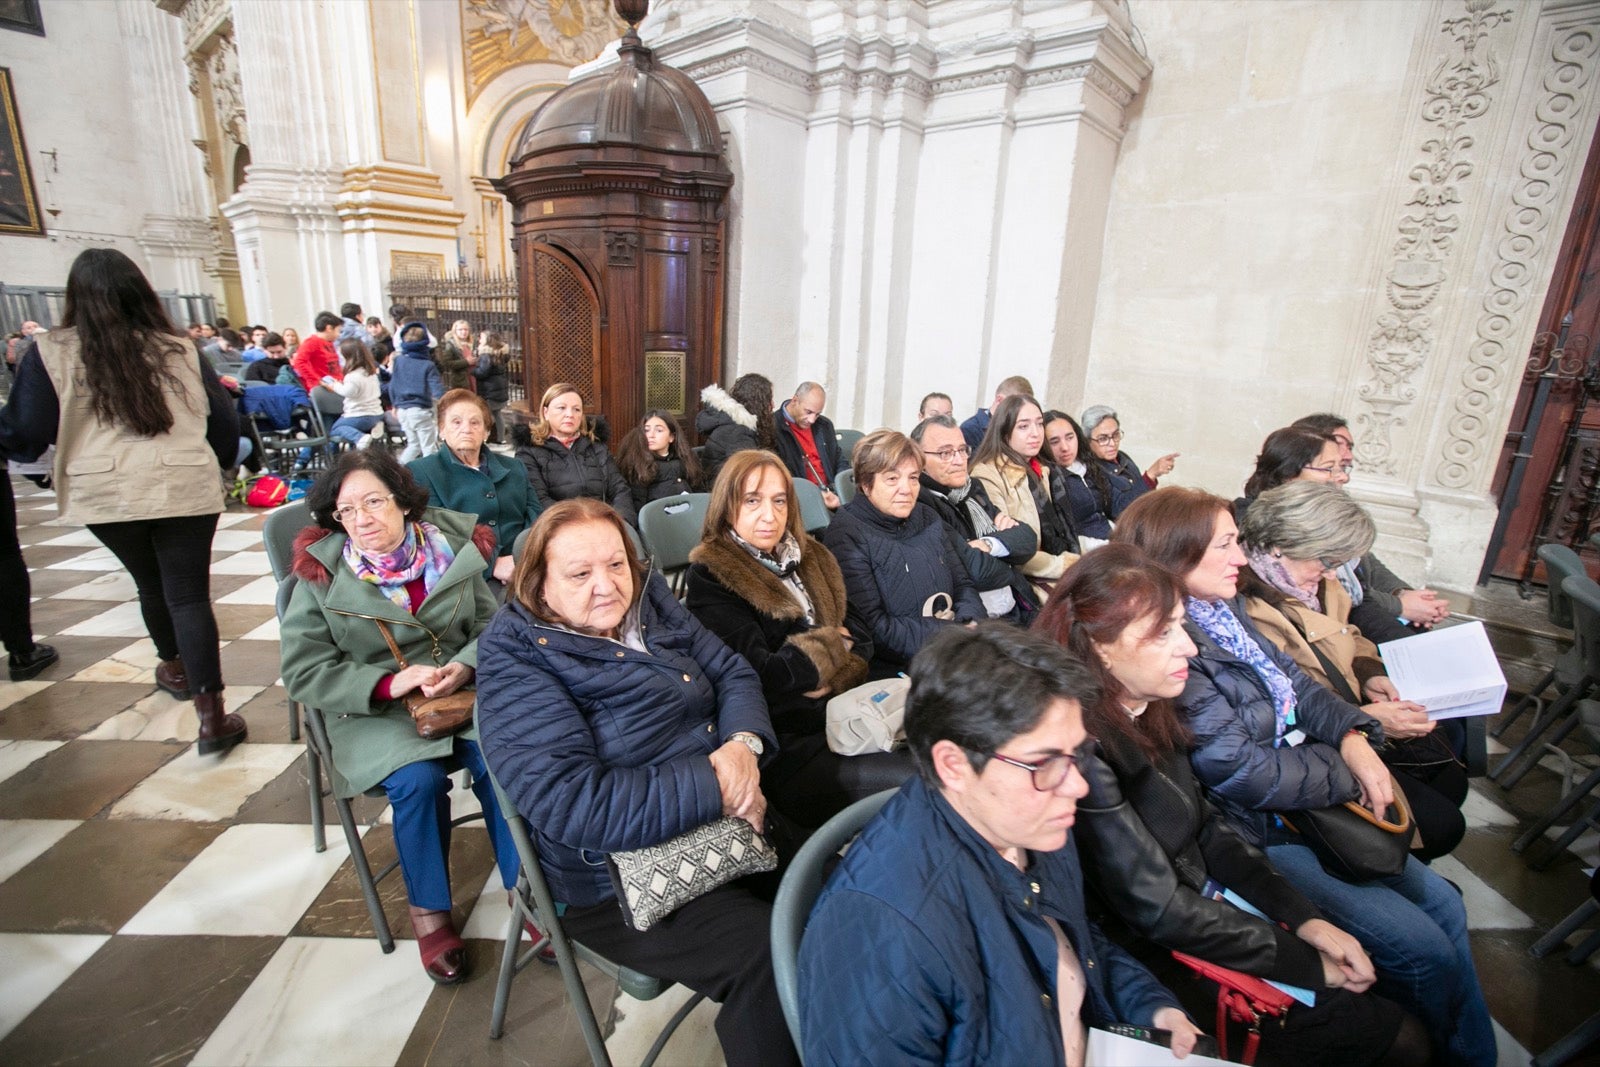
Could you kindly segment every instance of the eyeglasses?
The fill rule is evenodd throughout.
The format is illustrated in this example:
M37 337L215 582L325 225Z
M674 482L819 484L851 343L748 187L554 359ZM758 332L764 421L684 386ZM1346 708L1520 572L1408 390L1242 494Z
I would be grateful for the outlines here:
M1030 772L1034 790L1042 792L1049 792L1060 788L1073 768L1078 766L1083 759L1093 754L1098 739L1090 736L1072 752L1055 755L1035 763L1027 763L996 752L990 753L991 758L1002 763Z
M340 523L344 523L354 519L358 511L369 514L380 513L394 498L394 494L372 494L352 504L339 507L332 511L332 518Z
M1330 476L1343 472L1348 472L1349 468L1337 465L1333 465L1325 467L1308 464L1302 466L1302 470L1314 471L1320 473Z
M1090 438L1091 444L1102 445L1118 444L1124 437L1124 432L1119 430L1108 434L1097 435Z
M964 446L959 447L949 447L934 451L923 450L925 455L937 457L943 462L947 463L958 457L965 458L970 455L970 449Z

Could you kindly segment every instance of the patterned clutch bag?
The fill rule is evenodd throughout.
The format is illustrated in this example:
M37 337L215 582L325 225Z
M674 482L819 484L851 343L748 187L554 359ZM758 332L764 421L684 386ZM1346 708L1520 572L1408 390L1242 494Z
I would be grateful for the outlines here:
M777 865L777 853L761 834L742 818L726 816L656 845L610 854L606 861L620 907L629 926L642 932L693 899L738 878L755 873L773 871Z

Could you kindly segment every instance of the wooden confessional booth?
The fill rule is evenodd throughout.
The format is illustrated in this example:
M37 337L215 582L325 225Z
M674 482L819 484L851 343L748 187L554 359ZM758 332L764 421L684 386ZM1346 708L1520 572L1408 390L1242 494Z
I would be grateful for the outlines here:
M734 177L724 161L716 116L705 96L688 75L658 62L631 25L620 44L618 66L571 83L547 100L529 121L512 156L508 175L494 184L512 203L527 401L507 407L507 417L537 419L542 391L558 381L578 385L588 414L603 414L610 423L613 446L651 408L670 410L690 436L701 388L720 379L723 324L725 203ZM642 18L644 4L618 5L625 18Z

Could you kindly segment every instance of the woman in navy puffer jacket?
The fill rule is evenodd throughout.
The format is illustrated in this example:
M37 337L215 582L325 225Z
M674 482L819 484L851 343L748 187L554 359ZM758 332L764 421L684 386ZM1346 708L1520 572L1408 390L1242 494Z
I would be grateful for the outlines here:
M873 679L891 676L905 667L929 638L945 625L986 620L986 612L962 560L958 536L926 505L918 503L922 457L920 446L895 430L876 430L861 440L853 454L859 494L837 512L821 539L840 565L850 606L870 630L856 639L865 638L875 650L869 666ZM946 612L942 617L927 613L933 609Z
M759 680L748 664L696 621L632 553L621 517L604 503L581 497L548 507L533 527L510 586L507 604L480 637L478 687L481 746L487 763L533 834L553 896L567 906L562 923L569 936L617 962L662 979L680 982L722 1004L716 1025L728 1064L796 1063L776 993L769 948L770 904L740 880L698 896L642 933L625 923L605 867L606 854L656 845L729 814L763 827L766 803L760 792L758 762L776 754L776 740Z

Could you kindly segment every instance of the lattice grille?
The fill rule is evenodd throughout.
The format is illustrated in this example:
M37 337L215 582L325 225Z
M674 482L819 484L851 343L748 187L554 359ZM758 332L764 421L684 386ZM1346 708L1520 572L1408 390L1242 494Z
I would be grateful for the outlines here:
M663 409L679 416L685 414L685 391L686 357L684 353L669 351L651 351L645 353L645 409Z
M597 405L600 399L598 357L594 342L594 323L596 311L587 289L572 267L553 255L536 253L533 257L534 279L532 338L535 352L536 394L549 385L562 380L576 385L588 404Z

